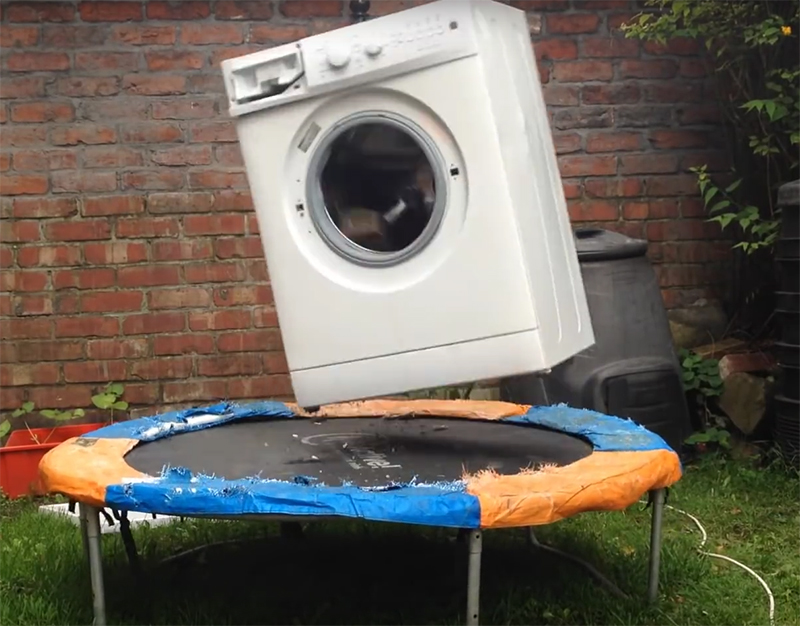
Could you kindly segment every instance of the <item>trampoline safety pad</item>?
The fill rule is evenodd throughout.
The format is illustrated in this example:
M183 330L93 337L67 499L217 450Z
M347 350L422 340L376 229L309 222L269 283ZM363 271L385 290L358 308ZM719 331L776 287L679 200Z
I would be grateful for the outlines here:
M222 403L117 423L64 442L46 454L40 464L40 475L47 490L93 506L143 512L189 516L336 516L405 523L466 528L493 528L544 525L586 511L625 509L647 492L671 486L682 476L678 455L657 435L629 420L562 405L538 407L501 402L418 400L375 400L324 406L312 415L292 404L276 402Z

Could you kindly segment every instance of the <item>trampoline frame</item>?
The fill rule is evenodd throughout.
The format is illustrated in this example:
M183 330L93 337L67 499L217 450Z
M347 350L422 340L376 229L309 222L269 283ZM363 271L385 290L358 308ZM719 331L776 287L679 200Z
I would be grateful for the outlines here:
M93 626L107 626L106 602L103 569L100 521L101 508L78 502L82 542L89 567L93 602ZM468 560L466 594L466 626L479 626L480 608L481 566L483 546L483 529L464 529L468 534ZM658 598L660 568L663 513L667 489L649 491L652 507L650 537L648 582L646 599L650 603L655 603ZM138 561L136 557L136 550L127 520L121 519L121 534L132 569L138 572ZM319 521L325 518L315 517L273 516L237 516L237 519L258 519L265 522L276 521L285 521L290 517L293 522L302 522ZM199 519L230 519L229 517L207 516L183 516ZM528 527L528 532L533 534L533 527Z

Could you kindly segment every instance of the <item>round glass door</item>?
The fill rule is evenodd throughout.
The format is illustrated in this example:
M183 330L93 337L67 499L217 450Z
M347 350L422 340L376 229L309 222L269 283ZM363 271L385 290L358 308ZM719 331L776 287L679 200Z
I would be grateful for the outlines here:
M443 218L446 205L446 183L444 163L434 142L418 127L408 120L386 113L358 114L343 121L322 138L311 160L308 181L309 214L321 236L337 253L357 263L372 265L382 265L398 263L420 252L433 238Z

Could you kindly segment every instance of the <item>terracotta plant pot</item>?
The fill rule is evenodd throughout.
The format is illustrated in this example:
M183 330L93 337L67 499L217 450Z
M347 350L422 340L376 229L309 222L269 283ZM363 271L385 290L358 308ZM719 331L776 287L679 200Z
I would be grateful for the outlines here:
M7 497L14 498L30 495L44 495L44 490L39 480L38 467L44 454L64 441L94 431L106 425L102 423L91 423L87 424L73 424L48 428L20 429L11 433L5 446L0 449L0 488Z

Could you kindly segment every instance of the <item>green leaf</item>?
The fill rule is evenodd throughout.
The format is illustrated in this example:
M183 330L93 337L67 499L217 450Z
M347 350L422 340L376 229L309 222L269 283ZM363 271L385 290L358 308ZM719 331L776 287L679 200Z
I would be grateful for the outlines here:
M741 184L743 179L739 178L741 179L738 179L732 183L725 189L726 193L731 193L737 189Z
M124 386L120 383L112 383L106 388L106 392L119 396L123 395L124 391Z
M35 403L29 401L24 403L23 402L22 409L27 413L29 413L33 411L35 407Z
M112 409L117 410L125 410L128 408L129 404L125 401L116 401L111 407Z
M0 438L4 437L9 433L11 429L11 425L9 421L8 420L4 420L4 421L0 423Z
M721 200L712 206L709 210L710 213L713 214L723 210L731 206L731 202L727 200Z
M73 413L73 415L76 417L81 417L85 416L85 412L84 409L80 408L77 408Z
M95 395L91 397L92 402L97 408L104 409L109 409L113 405L117 398L111 394L106 394L104 393Z
M49 419L57 419L58 413L58 411L50 409L47 409L40 411L41 415Z
M704 195L704 200L705 204L709 204L710 202L715 196L719 192L719 188L715 186L711 186L708 190Z

